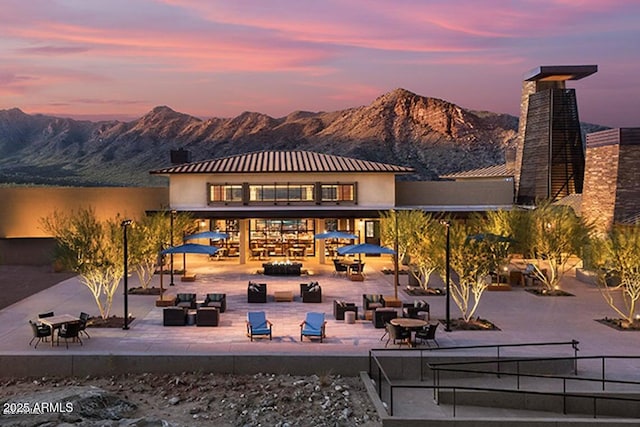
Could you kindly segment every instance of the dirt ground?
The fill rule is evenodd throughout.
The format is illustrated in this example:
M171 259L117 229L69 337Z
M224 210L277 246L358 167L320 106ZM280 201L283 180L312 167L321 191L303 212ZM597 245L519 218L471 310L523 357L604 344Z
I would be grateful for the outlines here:
M0 265L0 310L16 302L50 287L60 282L75 276L75 274L65 272L59 273L53 272L52 266L34 266L12 265Z
M138 408L126 417L164 420L176 426L379 426L381 422L359 378L326 375L305 377L264 373L245 376L195 373L161 375L145 374L111 377L63 378L28 378L14 379L0 378L0 403L11 399L19 401L21 396L49 390L78 386L97 386L121 398L134 404ZM71 273L53 273L50 267L14 266L0 266L0 309L73 276ZM32 416L24 415L17 418L19 424L4 424L0 414L0 425L41 425ZM64 416L58 421L79 425ZM97 425L112 425L97 421ZM84 423L77 419L81 425L95 425ZM156 425L151 423L131 425Z

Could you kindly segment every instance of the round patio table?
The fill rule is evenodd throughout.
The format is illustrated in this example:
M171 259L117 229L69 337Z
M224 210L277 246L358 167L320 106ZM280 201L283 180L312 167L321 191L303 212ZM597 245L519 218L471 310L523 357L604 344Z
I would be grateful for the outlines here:
M407 329L411 332L415 330L420 329L427 325L429 323L424 320L412 318L395 318L390 320L390 324L397 326ZM410 347L415 346L415 340L411 338L411 334L408 343Z

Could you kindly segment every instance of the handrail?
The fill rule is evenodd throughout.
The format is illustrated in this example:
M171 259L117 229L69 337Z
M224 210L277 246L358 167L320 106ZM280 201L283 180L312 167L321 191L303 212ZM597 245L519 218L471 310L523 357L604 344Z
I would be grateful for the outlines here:
M441 366L447 366L478 365L492 363L496 363L496 360L451 362L442 362L428 363L427 365L434 373L434 383L439 384L439 373L440 371L482 374L515 376L517 377L516 388L520 389L520 377L540 378L549 379L563 379L563 390L566 390L566 380L574 381L597 382L602 383L602 390L606 391L606 384L619 384L640 385L640 381L606 379L606 373L605 368L607 359L640 359L640 356L619 356L621 355L609 356L601 355L599 356L563 357L541 358L513 359L500 359L501 363L516 363L516 372L502 372L498 363L498 370L481 370L450 368L444 368ZM570 360L574 362L574 376L559 375L553 374L532 374L520 373L520 364L534 362L562 361L563 360ZM580 360L597 360L601 360L601 374L599 378L581 377L577 377L577 362Z
M406 349L405 351L420 352L420 380L424 382L424 374L423 369L424 365L423 360L425 351L448 350L460 350L486 348L496 348L497 354L497 359L500 360L500 348L534 346L538 347L543 346L550 346L571 345L574 352L574 357L577 357L578 347L579 341L574 339L570 341L558 342L526 343L488 344L465 346L443 347L416 349ZM393 390L395 386L385 371L374 352L404 351L401 349L369 349L369 375L373 378L373 364L377 365L378 395L382 400L382 382L383 378L390 387L389 408L391 415L393 414ZM420 387L425 388L422 384Z
M389 415L393 417L393 393L395 389L409 389L416 388L423 389L434 388L434 393L437 397L436 404L440 406L439 395L440 390L452 390L453 394L452 405L452 415L455 419L456 413L456 391L463 390L494 392L514 394L524 394L563 397L563 414L567 415L567 406L566 397L593 399L593 419L597 418L597 404L598 400L622 401L635 402L640 402L640 398L623 397L615 396L608 396L589 394L550 392L531 390L520 390L504 389L484 387L456 386L442 386L414 385L401 384L403 385L390 384L391 390L391 403L389 409Z
M397 352L401 351L416 352L420 352L420 380L424 382L423 360L425 351L462 350L488 348L495 348L496 350L497 358L500 359L500 348L524 347L533 346L537 347L546 346L558 346L571 345L574 353L574 357L577 357L579 341L572 339L571 341L553 342L521 343L491 344L487 344L464 346L438 347L395 349L382 348L369 350L369 372L371 376L371 360L374 352Z

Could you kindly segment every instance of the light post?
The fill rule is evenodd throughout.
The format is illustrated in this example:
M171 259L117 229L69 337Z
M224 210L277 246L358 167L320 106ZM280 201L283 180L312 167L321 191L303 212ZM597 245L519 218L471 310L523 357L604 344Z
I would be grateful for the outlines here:
M123 258L124 266L124 317L123 330L129 330L128 321L128 252L127 231L127 227L132 224L132 220L127 219L127 220L122 221L121 225L123 229L123 240L124 254Z
M395 227L394 238L394 253L395 251L394 260L394 296L397 300L398 297L397 292L398 294L399 278L399 256L398 252L399 248L398 223L398 211L394 209L394 223Z
M170 247L173 247L174 243L174 237L173 239L174 229L174 217L176 213L176 211L175 210L171 210L170 215ZM174 256L172 252L170 255L170 286L174 286Z
M446 312L445 310L446 318L445 331L449 332L451 331L450 322L450 225L451 225L449 221L444 221L444 220L440 223L446 227L446 251L445 272L446 294Z

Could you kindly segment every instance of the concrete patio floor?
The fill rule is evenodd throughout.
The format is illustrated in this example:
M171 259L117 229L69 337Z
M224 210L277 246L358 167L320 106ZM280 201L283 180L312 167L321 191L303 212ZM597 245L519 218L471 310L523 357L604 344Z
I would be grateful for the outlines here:
M299 277L265 276L257 273L262 262L251 262L241 266L235 260L209 261L198 255L190 256L188 260L189 271L197 274L196 282L182 282L177 274L174 280L175 286L169 288L169 274L164 274L164 284L172 294L179 292L194 292L201 300L207 292L227 293L227 311L221 314L219 327L162 327L162 308L155 307L155 296L129 295L129 310L135 318L129 330L97 328L90 328L91 339L84 339L84 346L56 347L41 342L36 350L28 345L32 335L28 322L41 312L52 311L77 315L82 311L98 314L93 298L88 289L72 278L18 302L0 311L0 354L238 354L309 354L366 356L370 349L385 346L380 340L384 330L374 328L372 322L360 319L354 324L346 324L333 318L333 299L339 299L357 303L362 318L362 293L393 295L393 275L383 274L382 268L392 268L390 257L365 258L367 276L365 282L355 282L333 275L333 266L304 261L304 266L312 275ZM617 331L594 320L613 315L597 288L580 282L570 273L563 280L563 289L575 295L571 297L538 297L518 287L508 292L485 292L476 315L491 321L499 327L500 331L461 331L445 332L443 327L438 327L437 338L441 346L579 340L581 355L603 354L620 355L640 355L640 333ZM299 325L308 311L320 311L326 314L327 339L322 343L305 340L301 343ZM263 309L274 325L273 340L259 339L252 342L246 337L246 313ZM299 282L318 281L322 287L322 304L302 303L299 297ZM269 301L265 304L248 304L246 297L248 280L268 283ZM432 321L445 318L445 296L440 296L417 297L430 303ZM274 302L273 292L291 289L296 297L293 302ZM407 303L417 298L404 293L408 276L400 275L399 298ZM112 314L123 315L123 296L120 288L114 299ZM534 353L540 355L558 352L554 348L539 348ZM129 278L129 287L139 286L135 275ZM454 319L460 313L451 301L451 315ZM159 286L160 277L155 276L152 285Z

